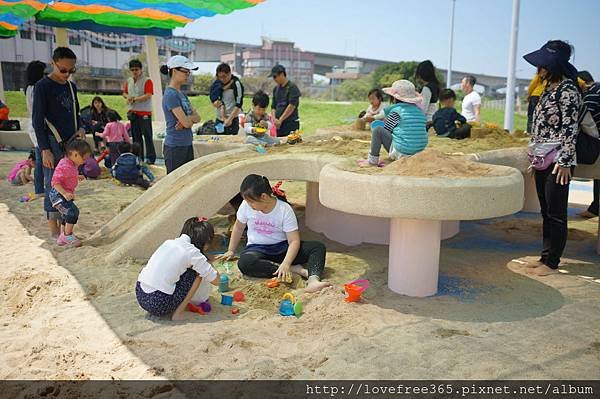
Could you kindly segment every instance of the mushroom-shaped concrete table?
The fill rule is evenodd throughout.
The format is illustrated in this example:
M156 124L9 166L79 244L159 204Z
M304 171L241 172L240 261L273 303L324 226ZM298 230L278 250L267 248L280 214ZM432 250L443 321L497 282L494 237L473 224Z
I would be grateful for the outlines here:
M433 295L437 292L438 282L440 245L442 221L483 219L508 215L520 211L523 205L523 176L518 170L506 166L486 165L493 173L489 175L460 177L417 177L386 174L364 174L352 169L346 161L328 164L322 169L319 180L319 197L322 204L329 208L347 213L375 217L390 218L389 259L388 285L391 290L404 295L421 297Z

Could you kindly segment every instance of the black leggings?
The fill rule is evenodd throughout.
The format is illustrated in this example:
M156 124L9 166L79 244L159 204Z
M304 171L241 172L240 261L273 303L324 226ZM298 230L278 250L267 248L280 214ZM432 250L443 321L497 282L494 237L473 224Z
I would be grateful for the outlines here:
M242 253L238 262L238 267L243 274L251 277L268 278L273 277L279 266L286 256L286 252L276 255L268 255L254 251L248 251ZM317 276L321 279L325 264L326 249L323 243L316 241L301 241L300 250L291 265L297 265L302 264L308 271L309 276Z
M569 184L565 185L556 184L556 175L551 174L555 164L553 163L545 170L535 172L535 179L538 198L540 203L541 213L543 220L543 248L541 254L540 261L552 269L557 269L567 241L568 228L567 224L568 216L568 206ZM574 168L571 168L571 172L574 173Z

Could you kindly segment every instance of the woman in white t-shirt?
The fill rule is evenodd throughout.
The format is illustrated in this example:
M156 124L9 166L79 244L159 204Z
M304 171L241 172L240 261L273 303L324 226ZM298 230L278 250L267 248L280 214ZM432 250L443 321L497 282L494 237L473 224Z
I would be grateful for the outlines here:
M171 315L171 320L180 320L184 318L183 313L201 285L210 284L219 285L219 274L209 262L204 254L215 235L213 227L205 218L192 217L184 223L180 237L165 241L154 253L140 273L136 285L136 295L138 302L143 309L155 316L164 316Z
M233 258L243 232L246 226L248 227L248 240L246 248L241 253L238 266L242 273L249 276L266 278L276 276L280 281L291 282L293 272L308 280L306 291L316 292L332 284L321 281L325 263L326 248L321 242L313 241L301 241L296 217L290 205L275 194L267 178L263 176L253 174L246 177L241 184L240 193L244 200L237 211L237 219L233 228L228 251L222 255L218 259L228 260Z

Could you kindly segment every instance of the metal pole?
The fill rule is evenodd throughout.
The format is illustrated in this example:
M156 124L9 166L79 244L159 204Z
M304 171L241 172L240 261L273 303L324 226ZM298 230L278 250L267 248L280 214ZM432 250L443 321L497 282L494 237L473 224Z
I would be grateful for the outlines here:
M451 87L452 67L453 44L454 28L455 10L455 6L456 0L451 0L452 4L451 9L451 27L450 31L449 54L449 58L447 76L447 87L449 88Z
M516 60L517 50L518 34L519 18L520 0L513 0L512 21L511 37L509 53L508 71L507 84L506 101L504 123L504 128L511 132L513 131L514 123L515 88Z

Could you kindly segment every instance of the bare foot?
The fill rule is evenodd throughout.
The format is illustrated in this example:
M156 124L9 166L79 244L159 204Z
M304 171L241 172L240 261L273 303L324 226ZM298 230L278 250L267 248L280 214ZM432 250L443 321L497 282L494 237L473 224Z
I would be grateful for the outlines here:
M302 278L307 279L308 279L308 270L304 268L300 265L292 265L290 269L292 273L300 275Z
M527 262L524 266L526 268L537 268L542 266L546 266L541 261L537 260Z
M185 319L183 312L180 313L174 312L171 318L172 321L181 321Z
M599 216L593 213L588 211L588 209L577 214L579 216L583 218L588 219L593 218Z
M558 273L557 269L553 269L545 265L542 265L532 270L527 272L527 274L541 276L546 276Z
M320 291L325 288L330 287L332 284L328 282L324 282L319 280L316 276L311 276L308 281L308 283L305 289L305 292L312 293Z

